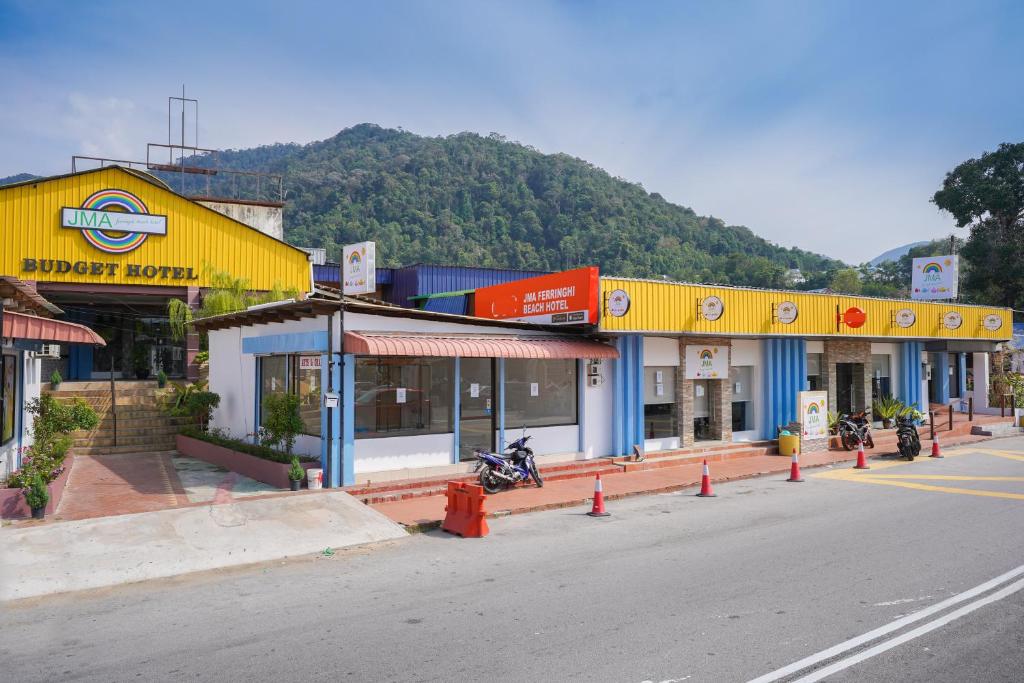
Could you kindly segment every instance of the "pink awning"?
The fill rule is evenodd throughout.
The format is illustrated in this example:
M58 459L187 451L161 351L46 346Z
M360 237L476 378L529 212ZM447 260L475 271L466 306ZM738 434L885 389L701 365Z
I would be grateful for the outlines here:
M394 335L345 332L344 352L359 355L439 357L479 357L537 359L618 359L618 351L610 345L591 340L557 337L463 336L421 335Z
M4 311L1 337L5 338L24 339L62 343L78 343L105 346L104 340L94 331L82 325L24 314L11 311Z

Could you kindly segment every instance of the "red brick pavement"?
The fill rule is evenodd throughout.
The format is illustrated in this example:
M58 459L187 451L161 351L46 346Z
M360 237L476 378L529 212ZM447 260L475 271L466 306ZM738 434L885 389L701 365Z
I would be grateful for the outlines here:
M72 520L151 511L183 506L189 503L188 499L173 466L170 453L141 453L86 456L76 456L67 487L55 516L59 519Z

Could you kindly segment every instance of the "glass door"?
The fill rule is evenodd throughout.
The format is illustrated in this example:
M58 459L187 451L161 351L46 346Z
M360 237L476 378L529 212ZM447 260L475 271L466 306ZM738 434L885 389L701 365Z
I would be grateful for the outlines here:
M693 405L694 441L703 441L712 439L711 429L712 411L713 403L710 399L710 380L694 380L693 385L694 394Z
M489 358L461 358L459 429L460 433L459 458L463 461L474 460L473 452L475 448L494 450L495 430L494 382L495 368L494 360Z

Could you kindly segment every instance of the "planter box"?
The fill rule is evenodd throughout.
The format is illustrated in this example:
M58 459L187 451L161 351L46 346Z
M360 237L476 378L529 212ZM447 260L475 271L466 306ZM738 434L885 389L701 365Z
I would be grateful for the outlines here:
M210 463L277 488L286 489L290 486L288 476L289 465L264 459L198 439L179 434L176 437L176 448L180 454ZM321 467L319 462L299 462L305 470Z
M0 519L24 519L31 517L31 510L25 502L25 498L20 488L1 488L0 493ZM64 460L64 471L52 482L48 486L50 494L50 500L46 507L45 514L49 516L54 514L58 507L74 462L74 456L69 454Z

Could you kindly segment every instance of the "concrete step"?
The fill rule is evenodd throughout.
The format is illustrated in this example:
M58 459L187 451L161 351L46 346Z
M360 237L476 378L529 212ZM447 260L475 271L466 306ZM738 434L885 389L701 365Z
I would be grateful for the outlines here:
M141 446L160 445L162 449L175 448L174 434L138 434L126 435L119 433L116 438L117 445L132 445ZM112 446L116 443L113 434L78 438L73 439L73 447L106 446Z
M116 430L117 436L159 436L174 435L180 432L183 425L164 424L150 425L132 425L119 422ZM87 431L74 432L72 436L75 440L102 437L112 437L115 433L114 427L110 426Z
M680 466L699 463L705 460L709 462L720 462L734 459L778 454L777 448L759 447L757 448L742 448L729 451L722 449L705 453L684 453L660 455L638 462L616 462L617 466L621 467L624 472L631 472Z
M982 425L974 425L971 431L971 435L991 437L1003 437L1020 435L1024 430L1010 422L994 423Z
M74 447L71 451L76 455L83 455L134 454L134 453L145 454L171 452L175 452L173 443L169 445L165 444L143 445L133 444L114 446L96 446Z

